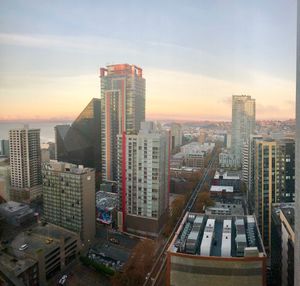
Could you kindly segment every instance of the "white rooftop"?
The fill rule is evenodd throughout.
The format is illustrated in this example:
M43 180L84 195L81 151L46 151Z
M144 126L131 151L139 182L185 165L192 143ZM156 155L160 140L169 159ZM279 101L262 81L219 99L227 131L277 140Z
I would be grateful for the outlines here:
M212 185L210 189L211 192L220 192L233 193L233 186L224 186Z

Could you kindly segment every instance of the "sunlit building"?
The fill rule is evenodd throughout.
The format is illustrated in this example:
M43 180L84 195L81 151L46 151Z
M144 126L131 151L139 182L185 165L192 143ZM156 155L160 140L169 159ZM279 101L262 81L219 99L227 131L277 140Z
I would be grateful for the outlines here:
M247 142L250 137L250 134L253 134L255 129L255 99L251 98L251 96L243 95L232 95L232 138L231 144L232 152L235 156L240 165L241 164L242 154L242 150L244 142Z
M11 176L11 199L17 201L30 201L41 196L42 192L41 160L40 137L40 129L29 129L27 125L22 128L9 130L9 146L10 154Z
M169 177L170 173L169 166L169 134L165 132L161 132L157 130L152 122L143 122L141 129L138 134L124 134L118 137L118 159L119 163L118 174L120 201L118 220L119 228L127 231L149 236L157 236L159 233L165 221L168 205L169 183Z

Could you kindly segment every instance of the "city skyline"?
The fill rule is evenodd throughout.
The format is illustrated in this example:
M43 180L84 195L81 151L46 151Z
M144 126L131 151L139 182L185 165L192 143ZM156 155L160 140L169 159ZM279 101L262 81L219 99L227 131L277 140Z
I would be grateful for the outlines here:
M147 80L146 120L164 119L183 120L231 120L231 95L236 94L245 94L253 96L257 101L257 119L287 119L294 118L296 27L296 1L275 1L266 0L243 3L238 1L189 3L169 2L138 5L134 0L123 3L98 3L91 1L84 4L76 4L69 2L41 5L36 1L10 3L6 0L2 6L2 24L0 30L0 64L1 86L0 90L1 104L0 120L59 119L73 120L89 100L100 97L99 67L108 64L125 63L138 65L143 68L144 76Z

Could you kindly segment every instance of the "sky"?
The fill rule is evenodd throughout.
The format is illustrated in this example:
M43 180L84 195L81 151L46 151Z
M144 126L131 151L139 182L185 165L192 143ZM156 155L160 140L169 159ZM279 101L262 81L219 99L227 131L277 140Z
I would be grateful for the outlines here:
M1 0L0 8L0 120L23 120L27 119L46 120L74 119L83 109L93 97L100 97L99 68L110 64L125 63L134 64L141 67L146 81L146 119L199 120L231 120L231 98L233 94L247 94L256 99L256 119L289 119L295 117L296 31L296 0L187 0L151 1L113 0L107 1L95 0L79 1Z

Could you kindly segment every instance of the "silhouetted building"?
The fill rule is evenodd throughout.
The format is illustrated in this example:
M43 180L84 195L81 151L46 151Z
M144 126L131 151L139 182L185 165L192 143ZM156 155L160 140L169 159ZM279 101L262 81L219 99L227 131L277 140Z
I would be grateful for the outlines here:
M81 113L71 125L61 125L55 126L56 154L56 160L80 165L84 165L86 167L94 168L96 172L100 172L101 164L100 129L100 123L101 103L100 99L93 98Z

